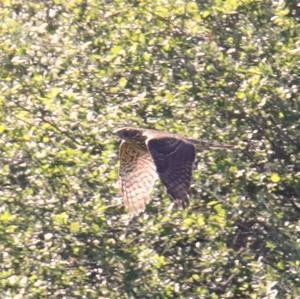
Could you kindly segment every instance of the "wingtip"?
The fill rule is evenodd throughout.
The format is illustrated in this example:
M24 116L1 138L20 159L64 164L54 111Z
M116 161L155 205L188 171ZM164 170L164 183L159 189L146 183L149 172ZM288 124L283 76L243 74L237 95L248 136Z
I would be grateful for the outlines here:
M189 203L189 201L188 197L184 199L180 198L176 198L175 200L175 204L177 208L186 209L184 208L188 207Z

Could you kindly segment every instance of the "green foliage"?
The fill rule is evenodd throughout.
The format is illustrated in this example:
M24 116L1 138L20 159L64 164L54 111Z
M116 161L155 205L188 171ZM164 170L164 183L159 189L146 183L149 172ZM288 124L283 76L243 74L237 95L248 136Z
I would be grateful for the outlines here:
M300 296L299 196L300 190L299 148L300 24L298 1L215 0L117 1L78 0L18 1L4 0L0 6L0 47L1 51L0 92L0 298L296 298ZM194 173L190 208L182 211L170 208L170 200L161 186L143 215L130 219L121 205L117 181L118 139L111 133L114 129L126 125L162 129L198 138L205 138L235 144L237 148L230 152L212 151L199 153Z

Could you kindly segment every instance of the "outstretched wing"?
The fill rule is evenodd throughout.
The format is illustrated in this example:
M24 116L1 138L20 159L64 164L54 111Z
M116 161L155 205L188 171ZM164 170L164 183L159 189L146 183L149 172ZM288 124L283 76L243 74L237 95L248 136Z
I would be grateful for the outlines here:
M181 139L173 137L161 137L159 138L151 138L147 141L147 145L156 166L156 168L160 178L166 187L168 192L179 206L184 207L188 205L189 192L192 174L192 168L195 157L195 146Z
M122 141L120 148L120 171L119 171L122 194L124 204L128 209L130 214L136 215L145 210L145 206L151 199L150 194L158 176L152 158L146 149L136 144L125 141Z

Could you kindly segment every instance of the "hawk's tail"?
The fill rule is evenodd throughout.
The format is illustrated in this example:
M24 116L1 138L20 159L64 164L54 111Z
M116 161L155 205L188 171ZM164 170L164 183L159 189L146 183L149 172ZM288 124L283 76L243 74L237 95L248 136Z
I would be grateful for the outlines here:
M233 145L226 144L213 142L206 140L199 140L191 138L187 138L187 141L195 145L197 149L201 150L206 149L230 149L234 147Z

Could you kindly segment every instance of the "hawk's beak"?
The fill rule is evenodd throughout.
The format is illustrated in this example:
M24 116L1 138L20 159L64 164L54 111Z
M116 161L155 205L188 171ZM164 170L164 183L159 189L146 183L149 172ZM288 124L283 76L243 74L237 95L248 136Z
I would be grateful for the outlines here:
M118 134L118 131L121 129L115 129L114 131L113 129L113 134Z

